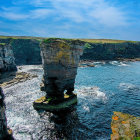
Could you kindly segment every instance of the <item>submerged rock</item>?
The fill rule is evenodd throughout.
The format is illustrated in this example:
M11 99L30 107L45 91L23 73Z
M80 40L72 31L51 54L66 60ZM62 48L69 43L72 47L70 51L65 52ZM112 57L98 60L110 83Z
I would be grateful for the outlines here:
M43 41L41 45L41 51L43 66L44 71L43 80L44 88L47 94L47 96L51 97L55 97L64 98L64 92L66 89L67 93L67 94L71 94L74 89L75 78L77 73L77 69L80 58L80 54L81 56L83 52L83 42L82 42L78 40L68 41L70 40L51 39L50 39Z
M112 133L111 136L111 140L119 140L121 139L126 140L130 140L134 139L135 140L139 140L140 138L140 117L135 117L131 115L122 113L120 112L114 112L114 115L112 117L112 121L111 126L113 135Z
M8 71L12 71L17 70L15 62L15 60L12 48L10 44L2 43L0 43L0 72Z

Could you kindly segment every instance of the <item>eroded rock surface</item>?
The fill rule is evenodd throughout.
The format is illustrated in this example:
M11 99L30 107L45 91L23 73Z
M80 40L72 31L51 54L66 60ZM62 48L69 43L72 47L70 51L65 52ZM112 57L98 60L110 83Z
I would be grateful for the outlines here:
M13 52L11 45L4 43L0 43L0 73L6 71L12 71L18 69L16 67L15 60Z
M112 117L112 121L111 126L113 135L112 133L111 136L111 140L129 140L136 139L136 140L140 139L140 117L135 117L131 115L122 113L120 112L114 112L114 115Z
M67 93L67 94L71 94L74 89L75 78L77 73L77 69L80 58L80 56L81 54L82 56L84 43L82 41L76 40L71 40L51 39L46 39L48 40L44 40L41 45L41 50L42 60L44 72L43 81L44 85L44 89L49 97L59 97L59 99L64 97L64 92L66 89Z
M0 86L3 87L9 87L19 83L24 82L28 80L30 80L37 77L37 75L29 74L31 73L21 72L7 72L3 74L0 76Z
M11 134L12 136L12 130L8 128L7 127L7 121L5 112L6 108L4 100L4 96L1 86L0 89L0 140L5 140L6 139L11 140L12 138Z

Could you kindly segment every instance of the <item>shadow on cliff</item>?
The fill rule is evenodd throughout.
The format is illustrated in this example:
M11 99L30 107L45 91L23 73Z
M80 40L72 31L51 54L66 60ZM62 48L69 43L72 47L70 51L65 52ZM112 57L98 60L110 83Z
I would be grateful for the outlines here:
M12 72L5 72L1 74L0 72L0 84L2 84L6 82L8 82L12 80L16 77L16 71Z

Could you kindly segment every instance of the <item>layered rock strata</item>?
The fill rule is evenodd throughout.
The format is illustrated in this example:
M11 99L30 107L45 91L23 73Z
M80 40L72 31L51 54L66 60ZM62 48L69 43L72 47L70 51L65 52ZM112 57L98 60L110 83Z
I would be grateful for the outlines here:
M62 98L63 100L64 96L64 92L65 90L67 95L72 94L72 93L74 90L74 85L77 72L77 69L80 58L80 54L81 56L83 52L83 47L84 43L82 41L76 40L70 40L50 39L46 39L48 40L44 40L41 44L41 52L43 67L44 71L43 80L44 85L44 89L47 94L47 95L45 96L54 98L55 97L60 99Z
M12 48L10 44L2 43L0 43L0 73L6 71L12 71L18 69L16 67L15 60Z
M82 55L83 51L83 42L78 40L73 40L51 39L46 39L48 40L44 40L41 44L41 52L43 67L44 71L43 80L43 84L44 86L40 89L42 89L46 92L46 96L40 98L36 100L33 104L36 109L45 109L46 111L53 112L57 112L57 111L70 109L73 105L77 103L77 95L73 93L74 89L75 78L76 78L78 64L80 59L80 55Z

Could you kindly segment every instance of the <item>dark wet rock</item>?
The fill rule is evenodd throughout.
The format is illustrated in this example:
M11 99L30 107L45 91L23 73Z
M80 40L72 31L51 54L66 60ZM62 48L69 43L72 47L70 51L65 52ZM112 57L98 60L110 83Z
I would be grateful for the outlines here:
M122 139L127 140L136 139L136 140L140 139L140 117L135 117L131 115L119 112L114 112L114 115L112 117L112 121L111 126L113 135L112 133L111 136L111 140L118 140Z
M41 51L43 66L44 71L43 82L47 96L52 97L56 97L63 98L64 96L64 92L66 89L67 93L67 94L71 94L74 89L75 78L77 73L77 69L79 62L80 58L80 54L81 56L83 52L83 42L79 40L70 41L68 40L53 39L49 39L44 41L43 41L41 45Z
M75 94L67 95L69 94L64 94L64 99L62 100L57 100L59 99L54 97L52 98L47 98L44 96L38 99L33 103L35 104L33 104L36 109L43 109L49 112L53 112L54 113L62 111L66 111L68 110L70 111L73 107L73 105L77 103L77 95Z
M0 72L10 71L14 71L17 70L15 62L15 60L12 48L10 44L2 43L0 43Z
M13 139L12 136L12 130L11 129L7 127L7 120L5 112L6 108L4 100L4 96L1 86L0 88L0 140L5 140L5 139L9 140Z

